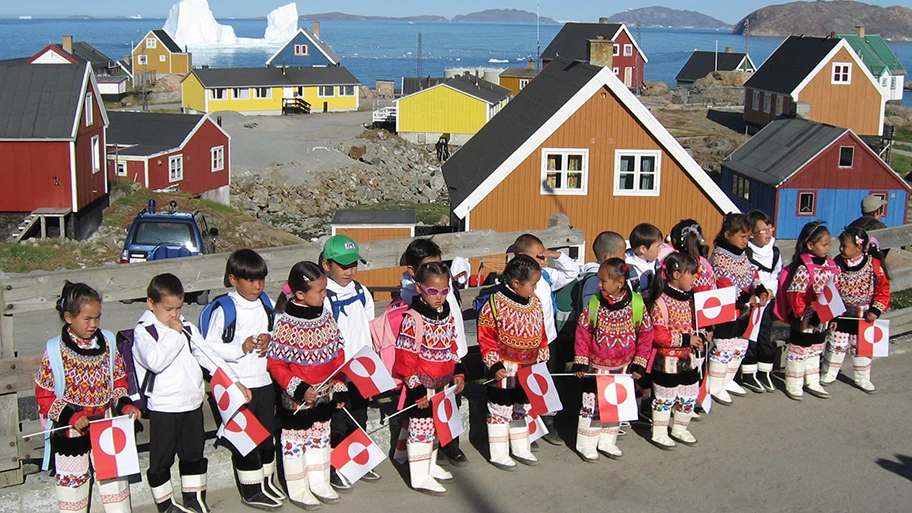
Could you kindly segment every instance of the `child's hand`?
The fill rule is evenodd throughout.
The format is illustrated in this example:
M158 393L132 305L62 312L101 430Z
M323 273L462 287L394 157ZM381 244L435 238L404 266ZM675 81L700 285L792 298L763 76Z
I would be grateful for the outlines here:
M713 332L711 331L703 331L705 332L700 332L703 334L704 338L707 343L712 341L713 339Z
M181 332L183 331L183 325L179 318L173 318L168 321L168 327L180 333Z
M495 377L497 380L501 380L505 379L510 376L506 370L507 369L501 369L495 373Z
M587 373L584 371L579 371L574 373L575 377L576 377L581 379L585 377Z
M760 303L759 301L760 306L765 306L769 303L772 298L770 295L763 295L761 296L760 297Z
M546 249L541 255L546 258L551 258L556 260L556 259L560 258L561 254L560 252Z
M427 397L424 398L418 401L416 401L416 404L419 409L425 409L429 407L430 403Z
M632 376L635 381L638 381L643 377L642 374L641 374L637 372L632 372Z
M236 386L241 390L245 398L245 403L249 403L252 399L252 392L247 388L239 382L235 382Z
M344 402L340 403L336 403L336 407L337 409L341 409L344 408L345 404Z
M126 415L132 419L137 420L142 417L141 410L133 405L129 405L123 408L123 414Z
M462 377L456 376L458 377L454 377L454 382L456 387L455 394L459 394L464 390L465 386L465 381L464 377Z
M253 351L257 348L257 344L253 337L249 335L242 345L242 351L247 354Z
M875 313L871 312L868 312L865 317L865 320L870 323L872 323L878 319L878 317Z
M317 398L317 394L316 390L312 387L308 387L304 395L304 402L311 403L315 402Z
M690 338L690 345L695 349L699 351L703 351L703 341L700 337L699 333L695 332L692 332Z
M257 337L256 349L261 357L265 357L270 343L271 343L271 335L267 333L260 333Z
M73 428L82 433L88 427L90 423L88 418L84 416L80 416L80 418L74 423L72 425Z

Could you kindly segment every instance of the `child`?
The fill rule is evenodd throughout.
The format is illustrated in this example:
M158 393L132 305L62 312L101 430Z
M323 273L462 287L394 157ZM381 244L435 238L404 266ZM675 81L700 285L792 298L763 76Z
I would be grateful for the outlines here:
M534 291L541 305L548 345L552 343L557 337L557 332L555 318L554 292L562 288L576 278L579 274L579 265L567 255L561 252L546 249L540 239L530 234L523 234L516 239L512 247L517 255L523 255L533 258L539 265L541 269L541 275L535 286ZM564 445L563 441L554 425L554 413L542 415L542 419L549 432L542 438L553 445ZM548 258L554 259L558 267L546 267ZM553 371L560 366L555 362Z
M778 292L779 276L782 269L782 261L779 250L775 246L774 228L770 217L762 211L756 210L747 213L748 221L752 228L752 233L746 252L749 260L758 270L760 280L772 301ZM776 345L771 339L773 308L767 305L762 316L757 341L749 341L747 353L741 365L742 385L755 392L775 392L771 377L777 352Z
M412 299L411 309L403 318L396 344L396 359L393 374L402 380L407 387L406 398L409 403L417 403L418 407L409 411L407 448L412 489L431 495L442 495L447 491L437 480L450 480L453 476L438 466L436 462L435 436L434 423L429 406L429 397L455 383L457 394L463 392L465 371L457 352L457 336L456 321L447 299L452 285L447 265L437 262L430 262L419 267L416 276L419 294Z
M586 376L591 367L595 374L613 374L630 373L636 381L646 374L646 368L652 347L652 327L650 319L644 315L643 297L631 291L626 280L629 267L621 258L611 258L600 265L598 276L601 293L586 305L577 323L573 372L583 380L582 406L578 422L576 448L586 462L596 462L599 452L615 460L624 455L616 445L620 423L601 424L599 419L596 378ZM596 312L590 311L594 302ZM590 317L596 320L594 326Z
M630 273L628 277L632 291L644 294L648 293L651 280L655 273L656 264L663 238L662 232L654 225L647 223L642 223L634 227L629 236L630 248L626 251L625 258L626 263L630 265Z
M439 247L433 240L424 238L417 238L409 244L404 254L406 269L401 279L400 299L410 305L419 294L415 279L418 270L423 265L442 261L442 253ZM465 331L461 302L458 296L454 278L450 280L446 297L450 312L453 317L456 331L456 356L461 359L467 354L468 348ZM459 438L455 438L447 445L440 447L440 453L455 466L461 467L468 464L468 460L459 447ZM461 405L461 395L457 399L457 403Z
M548 342L540 301L536 295L536 287L541 277L541 268L536 260L526 255L518 255L507 264L502 276L502 286L482 307L478 320L478 340L483 361L487 369L488 377L498 379L496 383L488 386L488 412L487 421L491 464L503 470L515 470L516 462L509 457L511 448L515 458L525 465L535 465L538 461L531 451L526 417L530 408L525 392L514 377L520 368L549 360Z
M229 368L238 375L239 380L252 393L252 399L246 406L269 433L275 432L275 394L271 379L267 371L265 355L270 341L274 314L272 303L266 296L262 296L268 271L266 263L258 253L250 249L240 249L230 254L226 266L226 275L229 283L234 289L227 294L227 300L233 303L235 314L233 325L228 327L231 338L224 341L225 327L225 313L222 308L213 308L209 321L206 340L212 350L228 363ZM280 508L285 495L272 479L276 470L274 438L270 437L246 456L241 456L236 450L232 450L232 458L239 490L244 504L255 508L271 510Z
M653 345L656 353L650 370L653 386L652 436L651 443L664 450L671 450L677 441L686 445L695 445L698 441L688 430L699 390L699 376L692 350L702 351L705 342L712 338L711 332L696 331L694 326L693 295L693 279L699 265L686 253L672 253L666 257L651 285L650 293L646 301L646 307L653 324ZM669 436L668 425L674 405L674 423Z
M147 289L147 311L140 317L134 330L133 356L139 382L144 384L147 373L151 373L146 391L149 414L150 440L149 444L150 464L147 474L148 483L159 512L193 511L199 513L207 513L209 509L206 503L206 477L208 462L203 456L205 436L202 407L205 396L203 376L200 367L205 367L211 376L220 367L241 389L248 401L250 392L240 383L232 370L212 351L204 348L205 342L195 326L180 316L184 298L184 289L179 279L172 274L161 274L152 279ZM183 507L176 506L172 500L171 471L175 455L179 456Z
M704 245L705 240L702 234L702 228L694 219L687 219L681 221L673 227L670 234L671 244L676 251L688 254L692 259L698 263L698 270L694 277L693 291L698 292L716 289L716 278L711 264L706 257L708 253L708 247Z
M810 222L803 227L796 243L796 249L791 264L792 272L790 282L786 289L789 308L790 339L786 364L785 394L791 399L799 401L803 398L802 383L810 394L825 399L831 395L823 389L819 383L820 357L824 349L826 334L826 325L821 323L812 304L823 292L824 287L831 280L835 280L839 272L838 266L828 256L832 237L822 222Z
M620 234L610 231L603 231L593 240L592 249L597 261L586 263L581 270L580 275L581 307L587 305L591 297L600 292L600 280L598 276L601 264L613 258L625 259L626 242Z
M288 282L276 304L276 311L281 313L276 320L267 356L267 368L272 377L283 391L278 411L282 425L281 446L289 500L297 506L309 510L319 507L319 501L329 504L340 502L339 496L330 484L330 420L336 410L343 407L348 395L344 377L337 373L345 361L342 336L330 310L324 307L327 279L321 267L314 262L297 262L289 272Z
M368 323L375 318L374 302L370 291L355 279L358 272L358 263L363 262L357 243L352 239L344 235L336 235L327 239L324 245L321 260L322 267L327 277L325 308L330 311L341 333L344 352L349 358L365 347L373 347ZM356 421L358 425L342 410L335 412L331 421L331 444L334 448L359 427L366 428L367 420L368 399L364 398L355 386L349 382L349 411ZM351 489L351 485L342 475L331 469L331 485L344 493ZM361 478L367 481L375 481L381 478L375 471L369 471Z
M59 336L50 339L36 378L35 398L40 414L49 419L47 429L69 425L70 429L50 433L45 449L47 457L53 451L56 480L56 493L59 511L88 511L91 489L89 421L105 417L111 409L114 415L127 415L134 419L140 418L140 410L134 406L127 394L126 373L121 355L117 352L113 333L99 328L102 301L99 293L87 285L66 281L56 306L64 325ZM130 488L127 477L97 482L105 512L131 512Z
M710 260L716 279L716 288L737 287L739 294L736 302L739 312L739 319L714 326L713 333L714 342L712 351L709 355L709 389L714 401L724 405L730 405L732 401L730 393L736 396L746 396L747 392L735 382L734 378L747 351L748 341L743 335L747 328L747 319L748 307L756 302L765 307L768 301L769 295L761 283L757 269L750 261L745 251L751 231L751 226L746 216L739 213L729 213L724 217L721 229L714 241L715 247Z
M826 386L833 383L836 379L847 351L852 348L854 377L856 387L869 394L875 393L876 389L870 380L872 358L856 356L857 345L858 319L863 318L868 322L873 322L881 316L890 305L890 290L889 277L883 262L883 257L876 243L863 229L855 227L849 227L839 235L840 245L840 255L834 260L841 270L835 282L848 311L836 319L836 328L829 333L827 349L822 368L825 374L821 380L821 385Z

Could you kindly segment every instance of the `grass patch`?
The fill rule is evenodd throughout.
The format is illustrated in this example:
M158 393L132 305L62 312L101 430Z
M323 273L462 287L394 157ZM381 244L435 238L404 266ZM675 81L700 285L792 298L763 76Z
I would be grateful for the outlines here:
M429 225L439 225L443 215L449 217L449 205L444 203L417 203L395 202L385 202L374 205L363 205L362 207L366 209L387 210L415 210L418 223Z
M112 261L112 255L95 253L88 247L75 244L60 244L56 242L47 241L33 245L29 243L24 244L12 243L0 243L0 269L6 272L23 273L38 270L51 270L72 268L81 266L90 266L99 265L107 261Z
M891 310L897 310L912 307L912 289L907 289L905 290L897 291L891 293Z
M238 215L241 213L232 207L211 200L201 199L199 201L202 206L209 210L219 214L226 215Z
M910 173L912 173L912 158L894 153L891 156L891 166L900 176L904 177Z
M894 148L899 150L908 151L912 152L912 143L907 144L903 143L894 143Z
M894 130L894 139L898 141L912 142L912 127L906 126L896 126Z

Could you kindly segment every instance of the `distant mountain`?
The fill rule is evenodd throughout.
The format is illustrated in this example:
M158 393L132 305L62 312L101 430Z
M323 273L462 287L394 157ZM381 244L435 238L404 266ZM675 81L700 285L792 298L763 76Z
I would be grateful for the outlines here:
M484 11L455 16L451 21L456 22L496 23L536 23L537 19L537 15L531 12L514 9L489 9ZM557 21L546 17L540 17L539 22L546 24L557 24Z
M736 24L733 30L733 34L744 34L748 26L750 35L781 37L792 35L827 36L832 32L841 33L853 33L855 25L865 25L867 33L878 34L887 39L898 41L912 41L912 9L897 6L883 7L856 2L843 0L828 2L819 0L815 2L794 2L785 4L768 6L753 12Z
M307 14L299 16L299 20L318 21L401 21L424 22L445 22L449 21L446 17L434 15L428 15L405 17L364 16L364 15L349 14L340 12L328 12L330 13Z
M614 14L609 18L612 23L624 23L630 25L638 23L644 26L654 26L700 28L729 28L731 25L701 13L693 11L674 9L658 6L630 10Z

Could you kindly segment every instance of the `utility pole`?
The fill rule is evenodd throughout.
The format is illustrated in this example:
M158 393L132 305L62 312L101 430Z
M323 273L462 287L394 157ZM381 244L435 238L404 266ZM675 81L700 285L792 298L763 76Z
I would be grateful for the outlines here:
M423 78L422 59L423 47L422 38L422 34L420 31L418 34L417 66L417 75L419 79L419 84ZM420 88L423 89L424 87Z
M750 29L750 18L745 18L745 25L744 34L746 39L745 48L745 54L749 56L749 51Z
M142 55L143 57L143 77L141 81L142 85L143 101L143 112L148 111L148 95L147 82L148 78L147 71L147 64L148 60L146 52L146 46L147 42L145 39L142 41L143 49Z
M635 72L634 83L637 84L635 88L637 95L641 94L642 83L639 78L639 53L634 47L635 55ZM638 45L642 45L641 34L641 22L639 19L636 24L637 34L636 39Z
M540 1L537 1L536 10L536 38L537 42L536 51L536 55L535 59L536 63L536 69L539 69L540 47Z

